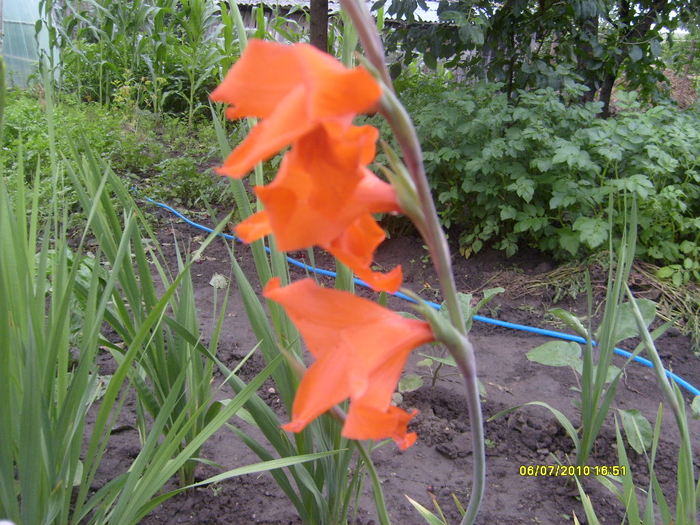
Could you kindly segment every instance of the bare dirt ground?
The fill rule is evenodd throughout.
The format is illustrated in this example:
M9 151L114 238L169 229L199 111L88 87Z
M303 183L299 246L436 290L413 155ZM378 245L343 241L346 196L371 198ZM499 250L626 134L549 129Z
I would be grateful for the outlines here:
M421 410L410 427L418 433L418 443L402 454L392 443L378 449L373 456L384 486L389 512L394 523L408 525L425 523L404 496L408 496L432 509L431 498L436 496L448 518L455 523L459 515L452 499L452 493L467 504L472 464L469 423L460 380L444 371L433 387L428 377L424 386L403 396L402 407ZM552 455L567 464L574 446L551 414L543 408L528 407L486 423L487 451L487 490L478 523L529 524L573 523L573 513L585 524L584 515L575 486L564 478L520 476L520 465L555 464ZM549 339L482 323L475 323L471 336L477 351L479 377L487 392L483 406L486 418L504 409L531 401L545 401L578 423L574 373L569 369L546 367L528 361L525 353ZM246 476L184 493L165 503L144 520L143 524L299 524L293 508L268 474ZM585 295L552 303L552 293L524 296L522 282L541 280L557 267L554 262L536 253L524 252L512 259L487 251L467 260L457 256L454 262L458 290L477 294L485 288L500 286L506 289L481 315L540 327L562 329L547 322L546 310L554 306L577 309L585 300ZM436 279L420 241L410 235L388 240L377 253L378 264L387 269L402 263L406 285L430 300L438 300ZM198 308L204 335L213 324L213 288L208 284L214 273L230 275L230 257L224 241L216 241L192 270ZM628 366L614 403L614 408L638 409L653 422L661 397L650 369L634 364ZM217 355L232 368L256 343L234 284L231 293L225 331ZM695 385L700 385L700 367L690 348L690 340L673 329L657 343L667 366ZM229 469L259 461L231 432L221 431L203 447L203 456ZM676 432L668 411L656 467L661 484L670 492L675 489ZM620 524L624 508L592 477L583 481L603 524ZM139 449L137 432L128 428L114 436L105 468L105 477L135 456ZM180 245L196 247L203 235L164 213L160 237L168 257L174 257L173 232ZM591 457L590 465L618 465L613 422L610 416ZM376 523L367 485L357 516L357 523ZM648 482L645 459L629 450L638 483ZM236 247L236 256L253 282L254 268L247 247ZM426 375L425 369L414 366L422 353L436 352L432 347L415 351L407 371ZM264 364L258 356L244 366L243 378L251 378ZM279 398L265 387L261 396L275 408L280 408ZM408 304L392 297L389 306L397 310L410 310ZM204 466L197 477L204 479L218 471ZM319 253L318 267L329 268L330 261ZM133 416L133 403L123 418L127 424ZM695 437L700 429L697 421L690 421ZM293 278L306 277L302 271L293 270ZM632 350L634 342L622 346ZM696 455L700 445L696 438Z

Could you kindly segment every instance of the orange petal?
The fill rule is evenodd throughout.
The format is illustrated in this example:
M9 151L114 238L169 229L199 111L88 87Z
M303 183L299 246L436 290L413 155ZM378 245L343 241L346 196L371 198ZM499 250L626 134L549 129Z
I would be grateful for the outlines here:
M271 280L264 291L264 296L281 304L302 334L311 353L318 358L330 352L338 352L340 347L362 358L353 363L368 373L387 360L387 356L395 354L401 350L414 347L434 339L428 323L406 318L370 300L358 297L346 292L321 287L311 279L304 279L279 288L279 280Z
M368 386L360 396L356 396L352 398L352 402L358 402L367 407L372 407L379 410L384 410L390 405L392 397L400 378L412 348L405 347L400 351L394 352L375 368L371 371L368 382Z
M394 268L388 275L372 271L371 266L375 251L378 246L385 238L385 234L370 214L366 213L357 219L338 237L331 242L322 246L345 264L350 267L357 276L366 282L375 290L393 292L397 291L401 284L402 278L401 266Z
M266 298L268 293L273 293L277 290L281 288L281 279L278 277L273 277L266 283L263 292L263 293Z
M365 112L372 108L381 96L381 89L379 85L369 72L361 66L350 70L346 69L338 60L308 44L299 44L295 46L300 62L304 65L307 85L311 88L310 104L313 116L317 119L322 119L348 113L356 114Z
M237 236L241 238L244 242L249 243L253 242L263 237L272 233L272 230L267 212L263 210L252 215L237 225L234 230Z
M257 163L268 159L295 140L313 128L315 124L308 119L303 105L304 93L302 88L298 87L289 94L279 108L271 117L257 124L243 141L226 159L223 166L215 171L220 174L236 178L241 178L251 171Z
M299 389L303 394L293 408L292 428L300 428L317 415L327 410L340 399L366 400L364 404L383 411L396 385L400 371L410 351L421 344L435 340L428 323L405 318L371 301L338 290L322 288L309 278L281 288L280 284L277 278L266 285L264 296L281 304L303 337L310 351L319 364L314 373L305 375Z
M218 172L233 177L243 177L256 163L268 158L323 122L330 120L341 120L347 126L355 115L372 108L381 96L380 86L364 68L347 69L337 60L307 44L285 45L252 39L240 60L229 71L224 81L211 95L212 100L226 102L232 105L227 112L228 118L259 117L264 119L232 153Z
M310 116L316 121L345 114L357 114L369 110L381 97L381 89L375 79L362 67L349 70L336 59L306 43L288 45L255 39L251 39L244 53L229 71L224 80L211 94L211 100L231 104L230 118L250 117L269 118L291 91L299 86L303 86Z
M385 410L379 410L373 407L364 405L360 402L351 402L350 407L342 433L344 437L357 440L371 439L376 440L391 438L395 441L401 450L405 450L414 444L417 437L415 433L406 431L409 421L419 412L415 410L410 413L391 405Z
M293 152L301 169L308 173L313 182L312 190L309 196L309 204L321 212L336 214L338 210L338 202L345 202L363 178L362 169L375 158L376 150L375 145L378 138L378 130L371 126L350 126L338 120L336 120L319 127L313 132L307 134L294 144Z
M303 72L299 65L295 47L251 38L245 51L229 71L224 80L209 96L213 101L224 102L233 105L229 112L229 118L239 118L244 116L266 118L270 116L289 93L303 83Z
M350 387L344 370L347 365L344 361L350 356L341 354L323 356L309 367L297 391L292 409L293 417L292 421L281 428L294 432L299 432L314 419L349 397L350 393Z
M302 249L318 244L318 241L335 237L342 228L343 224L338 224L335 217L323 217L312 207L308 204L309 196L313 190L313 182L307 172L299 165L297 156L291 151L284 157L276 178L267 186L254 188L256 193L263 203L269 216L271 226L276 238L278 248L283 251L290 251Z
M361 165L371 149L373 154L376 130L368 127L350 127L343 136L332 140L323 125L298 141L285 157L275 180L265 187L256 188L256 192L265 206L280 250L287 251L299 250L315 245L327 245L340 236L359 217L368 213L398 211L399 207L394 189Z
M390 212L393 213L398 213L402 211L399 205L395 188L390 184L382 180L366 168L362 168L363 175L352 196L353 200L364 203L368 212L373 214Z

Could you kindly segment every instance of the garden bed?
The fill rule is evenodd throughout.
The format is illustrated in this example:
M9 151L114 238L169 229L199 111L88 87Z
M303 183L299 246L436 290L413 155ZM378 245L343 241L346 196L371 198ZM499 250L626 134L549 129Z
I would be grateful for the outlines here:
M392 443L387 443L373 453L394 524L424 523L405 495L432 509L431 497L436 497L451 523L459 516L451 495L467 504L472 464L469 425L460 379L444 367L433 387L427 369L415 366L422 353L435 353L437 349L424 347L413 353L407 371L425 376L425 386L403 394L402 407L421 410L410 426L418 433L418 443L403 453ZM487 453L487 490L478 523L571 523L573 514L585 522L575 483L568 477L521 477L520 465L556 465L553 455L566 464L573 455L573 443L547 409L530 406L486 423ZM487 418L507 408L531 401L544 401L577 422L575 376L571 369L546 367L530 362L524 354L549 339L483 323L475 323L471 337L477 351L478 375L487 393L483 408ZM144 524L168 523L299 523L294 511L269 474L255 474L195 489L171 499L143 520ZM562 330L545 322L547 310L554 305L547 296L521 296L521 284L529 279L543 281L556 264L537 253L520 252L517 257L506 259L496 252L485 252L466 260L457 255L454 270L459 290L477 294L485 288L500 286L507 290L479 314L518 323ZM437 282L418 238L406 236L388 240L377 253L378 264L386 269L403 264L406 285L428 300L436 300ZM212 310L214 288L208 283L214 273L230 275L230 255L223 241L213 243L192 269L199 315L205 335L214 321ZM612 407L639 410L653 423L661 397L651 370L634 364L628 366ZM228 366L234 366L256 343L234 284L218 355ZM694 385L700 384L700 372L688 338L673 328L658 341L659 352L668 367ZM228 469L257 462L258 458L230 432L223 429L205 444L202 455ZM113 434L112 446L103 466L103 482L111 473L125 469L139 449L138 434L128 423L133 420L133 405L127 404L120 433ZM655 472L668 495L675 491L677 433L670 412L666 412ZM602 523L620 524L625 511L612 494L590 477L583 482ZM164 223L159 236L168 257L175 268L174 240L194 249L203 237L196 231L163 214ZM611 414L595 446L589 465L619 465ZM375 523L370 487L366 484L356 523ZM648 482L645 458L627 449L638 486ZM236 257L250 279L256 272L248 248L237 245ZM284 412L273 388L266 383L260 396L280 414ZM262 357L254 356L241 371L246 380L263 368ZM585 293L575 300L569 297L556 305L584 313ZM407 303L392 298L388 305L396 310L411 311ZM201 466L198 479L218 473L216 467ZM318 267L329 268L331 262L318 253ZM691 435L698 435L699 423L691 419ZM292 269L294 279L304 278L303 271Z

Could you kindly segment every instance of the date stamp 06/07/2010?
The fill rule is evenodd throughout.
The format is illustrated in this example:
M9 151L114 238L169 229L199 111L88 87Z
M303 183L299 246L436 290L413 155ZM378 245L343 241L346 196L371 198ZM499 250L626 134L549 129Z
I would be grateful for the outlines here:
M626 467L618 465L608 466L584 465L519 465L519 472L520 476L529 477L547 476L556 477L570 477L599 476L626 476Z

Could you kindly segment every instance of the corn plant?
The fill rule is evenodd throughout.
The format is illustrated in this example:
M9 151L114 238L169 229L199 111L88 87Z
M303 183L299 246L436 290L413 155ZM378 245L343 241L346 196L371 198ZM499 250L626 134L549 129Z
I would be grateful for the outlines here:
M186 110L189 121L202 107L202 103L237 53L234 34L226 24L228 8L225 2L220 4L221 19L217 15L215 2L208 0L188 0L182 3L171 0L140 0L128 3L111 0L66 1L59 4L42 0L40 6L42 17L36 29L47 26L51 52L58 51L59 57L50 56L52 70L56 68L58 83L62 89L75 91L78 96L106 104L127 102L156 112Z
M265 10L265 6L261 4L254 8L252 16L255 21L255 26L251 36L258 39L282 41L288 43L298 42L307 39L303 26L291 16L295 13L304 13L308 24L308 16L300 6L293 7L287 12L287 16L281 15L277 6L273 6L271 14L266 15Z
M47 24L49 31L50 47L58 49L62 60L74 63L77 68L79 90L86 88L91 90L90 96L102 103L110 103L115 86L114 81L118 83L123 76L135 72L140 68L139 59L146 40L137 37L146 27L152 13L147 2L143 0L134 1L128 8L119 8L119 3L108 0L91 0L87 2L67 2L61 6L56 6L49 2L42 2L40 7L44 15L43 23ZM83 75L96 80L96 85L81 86Z
M184 98L187 105L188 122L191 126L194 113L205 105L197 100L198 95L210 90L218 79L219 67L219 49L215 44L222 26L215 21L215 11L213 3L207 0L183 0L175 15L177 24L179 45L171 45L171 49L184 77L185 82L183 91L175 93Z

